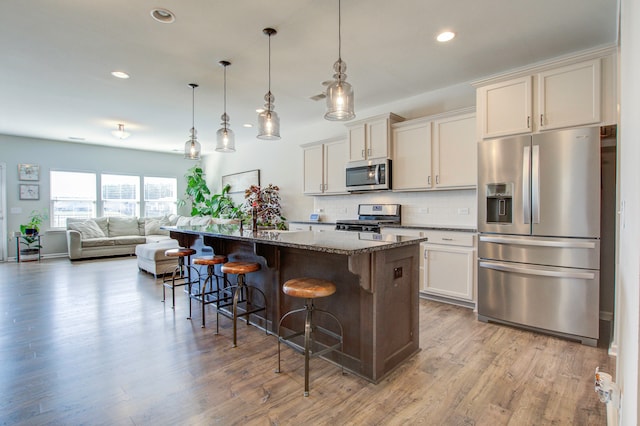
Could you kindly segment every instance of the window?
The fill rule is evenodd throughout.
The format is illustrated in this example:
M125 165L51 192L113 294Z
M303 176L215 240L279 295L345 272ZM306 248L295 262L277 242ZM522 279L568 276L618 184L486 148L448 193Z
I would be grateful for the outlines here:
M177 213L177 178L144 177L144 216L149 217L154 217Z
M121 175L101 174L101 186L102 216L108 217L113 216L117 216L134 217L139 216L140 184L140 176Z
M66 227L66 220L71 217L76 218L91 218L96 216L96 176L94 173L51 171L50 176L51 216L51 227L58 228L62 228Z

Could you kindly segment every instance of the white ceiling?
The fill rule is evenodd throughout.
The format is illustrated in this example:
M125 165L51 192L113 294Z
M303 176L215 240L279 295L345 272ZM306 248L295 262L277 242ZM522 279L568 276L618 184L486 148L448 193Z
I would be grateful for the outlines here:
M308 99L322 92L322 82L332 77L332 66L338 55L337 0L153 0L120 0L98 1L76 0L2 0L0 19L0 133L66 141L78 137L89 143L169 152L182 149L192 122L191 81L200 85L195 94L195 123L204 153L212 153L223 107L223 69L217 61L228 60L233 64L227 69L227 109L239 148L256 142L257 109L262 106L267 87L268 39L261 30L273 26L279 33L272 37L272 89L283 135L303 134L305 127L323 120L324 102ZM617 0L342 0L342 56L348 67L348 80L355 89L355 112L558 56L598 46L614 45L617 41ZM162 24L151 19L150 10L160 7L171 10L177 18L173 24ZM446 28L458 33L453 41L443 44L436 42L435 35ZM120 122L133 135L123 142L110 135ZM113 70L127 71L132 77L125 81L110 76ZM254 123L254 129L242 128L243 123Z

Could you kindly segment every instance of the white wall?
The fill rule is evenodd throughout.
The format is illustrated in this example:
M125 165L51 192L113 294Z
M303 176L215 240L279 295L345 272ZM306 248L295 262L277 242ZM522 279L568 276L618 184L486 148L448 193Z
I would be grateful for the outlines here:
M635 0L621 0L620 106L620 199L623 212L620 216L619 259L615 316L618 351L616 380L621 387L623 395L620 424L629 426L637 425L640 414L638 410L639 367L640 277L640 122L640 83L638 79L640 71L640 29L637 25L640 21L640 4Z
M178 178L178 197L184 194L186 185L184 175L187 169L194 165L193 161L183 159L183 155L106 147L102 146L28 138L4 135L0 135L0 157L7 168L6 173L7 195L6 217L8 233L19 230L19 225L27 222L30 211L49 209L49 170L88 171L98 173L116 173ZM40 168L40 179L37 183L40 187L40 200L19 200L17 166L21 163L39 164ZM54 255L67 253L65 233L61 232L48 232L43 237L43 255ZM15 240L10 240L8 246L8 257L15 257ZM48 231L48 222L41 227L41 231ZM21 210L21 213L11 213L12 208Z
M475 191L446 191L449 195L420 193L408 194L390 194L352 195L317 197L303 195L303 151L299 145L335 137L346 137L347 131L344 123L323 120L324 104L318 103L318 120L305 126L303 131L293 134L287 132L287 117L280 117L282 139L278 141L246 140L236 140L236 153L216 153L204 156L204 166L210 188L220 190L221 176L260 168L262 185L273 184L279 186L283 205L283 213L288 220L305 220L317 208L325 209L324 221L332 221L338 218L357 218L357 204L382 200L393 203L407 204L405 221L424 224L447 222L452 225L476 226L475 204ZM460 84L363 111L356 109L357 118L361 119L385 113L392 112L409 119L475 106L475 89L468 83ZM450 218L449 211L455 206L473 209L468 215ZM423 214L424 218L416 217L420 209L433 207L431 215ZM357 87L354 88L357 102Z

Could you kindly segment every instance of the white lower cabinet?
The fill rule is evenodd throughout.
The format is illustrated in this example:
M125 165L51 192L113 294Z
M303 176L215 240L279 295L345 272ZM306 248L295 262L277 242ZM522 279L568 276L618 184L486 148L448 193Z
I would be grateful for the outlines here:
M291 231L310 231L311 229L311 225L307 223L290 222L288 225L288 229Z
M430 240L421 244L420 276L421 292L427 296L435 296L434 299L475 307L476 295L476 255L475 234L463 232L435 231L424 233Z
M291 231L317 231L322 232L331 230L335 230L336 225L328 223L318 223L296 222L290 222L287 228Z

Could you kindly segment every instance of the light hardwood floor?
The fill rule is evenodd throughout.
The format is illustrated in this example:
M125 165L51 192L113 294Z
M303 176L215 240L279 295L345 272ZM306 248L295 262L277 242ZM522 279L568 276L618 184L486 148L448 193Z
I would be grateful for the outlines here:
M478 322L472 310L424 300L420 302L420 352L376 386L352 375L341 376L339 368L317 358L311 361L311 396L303 398L303 357L283 346L283 372L275 375L276 339L253 327L240 326L238 348L231 348L231 321L221 317L221 334L215 335L215 308L208 306L208 328L201 329L197 308L192 321L186 320L187 297L179 290L175 312L161 302L162 286L150 275L138 271L134 257L72 263L65 259L51 259L36 263L0 263L0 424L13 425L247 425L407 425L605 425L605 405L599 402L592 386L595 366L613 373L616 361L607 355L606 350L503 326Z

